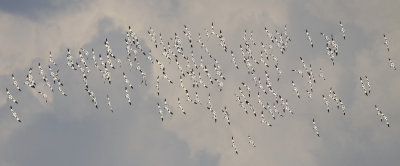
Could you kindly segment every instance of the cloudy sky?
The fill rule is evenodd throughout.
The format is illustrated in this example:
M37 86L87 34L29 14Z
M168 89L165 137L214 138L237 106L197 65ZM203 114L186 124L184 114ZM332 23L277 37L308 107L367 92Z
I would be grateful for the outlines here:
M224 166L245 165L398 165L400 149L400 102L400 73L390 68L388 57L396 64L400 64L400 45L399 1L325 0L303 0L205 1L161 0L138 1L75 0L66 2L59 0L20 1L2 0L0 4L0 58L2 62L0 71L0 165L8 166L79 165L219 165ZM278 93L287 99L294 115L286 114L273 121L268 112L264 114L273 127L268 127L260 123L261 106L257 102L256 89L242 59L239 45L243 45L244 30L252 31L256 46L252 46L255 55L260 55L260 42L271 43L263 27L267 28L272 32L283 32L285 24L291 41L283 55L275 46L273 54L278 57L282 75L280 82L275 67L266 68L261 65L256 65L257 76L265 80L264 70L270 73L272 84ZM197 42L199 32L212 55L218 60L226 79L221 93L215 84L207 88L191 88L190 77L185 78L184 82L191 94L198 92L202 105L187 103L185 93L179 86L178 67L162 55L162 48L156 48L147 32L151 26L157 34L161 33L165 43L177 33L184 43L184 53L189 57L190 49L187 38L183 33L184 25L188 26L194 42L194 55L198 62L202 55L205 63L213 73L213 62ZM123 61L123 66L111 71L112 85L104 84L101 74L93 65L92 61L88 60L91 71L88 75L89 86L95 93L100 106L96 109L85 91L81 73L66 66L66 51L68 47L77 62L79 49L95 50L96 54L106 55L104 44L106 37L110 43L113 53ZM132 27L144 49L163 63L174 84L169 84L165 79L160 79L160 96L156 95L155 78L162 73L157 64L153 64L142 55L138 55L138 61L147 75L148 86L141 84L140 73L126 64L125 38L128 26ZM47 71L48 59L50 50L59 68L67 97L57 92L51 93L40 77L37 63L41 63ZM258 113L257 117L245 114L234 96L241 82L253 86L251 102ZM303 68L298 57L303 57L307 64L312 64L316 80L312 99L307 97L308 82L290 70ZM222 30L228 49L233 51L240 69L234 69L230 53L225 53L215 36L207 39L204 28L210 30L212 21L216 31ZM327 113L321 94L327 95L331 86L346 106L346 116L334 107L335 103L331 102L331 112ZM326 53L324 39L320 32L333 36L340 47L333 67ZM130 107L125 99L124 82L121 72L125 72L135 87L130 93L133 103ZM165 97L175 115L171 116L164 112L165 120L161 122L156 103L162 103ZM366 75L372 87L370 96L364 96L358 77ZM26 75L31 66L38 86L33 90L24 84ZM374 107L375 103L387 115L391 128L380 122ZM206 107L209 92L213 108L217 112L218 120L215 124L210 113ZM226 105L230 114L231 126L225 123L221 109ZM9 89L20 104L15 104L8 100L5 89ZM11 116L10 104L24 122L19 123ZM179 96L188 115L184 116L176 105ZM21 93L13 86L11 78L13 72L21 88ZM341 38L339 20L346 28L346 41ZM293 79L302 97L298 99L290 84ZM47 103L37 94L38 89L50 95ZM316 136L312 123L312 118L316 119L321 138ZM114 114L108 110L106 94L111 96ZM313 49L306 38L305 29L309 31L314 43ZM263 96L263 101L272 104L275 100L270 94ZM231 141L233 135L240 155L235 155ZM385 48L383 34L387 34L390 51ZM318 78L319 68L323 68L326 80ZM254 139L256 149L248 143L248 134ZM180 64L186 63L181 57ZM202 75L206 81L208 76Z

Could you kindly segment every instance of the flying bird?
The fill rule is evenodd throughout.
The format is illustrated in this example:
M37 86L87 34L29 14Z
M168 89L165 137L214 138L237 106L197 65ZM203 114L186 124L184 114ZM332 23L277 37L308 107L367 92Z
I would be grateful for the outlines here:
M21 123L22 122L15 111L14 111L12 106L10 106L10 110L12 114L12 115L17 121Z

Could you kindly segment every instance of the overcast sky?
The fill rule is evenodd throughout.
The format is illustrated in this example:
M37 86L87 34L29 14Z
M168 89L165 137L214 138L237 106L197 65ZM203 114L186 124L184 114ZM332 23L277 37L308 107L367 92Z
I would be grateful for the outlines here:
M0 58L2 62L0 69L0 164L5 166L84 165L103 166L110 165L219 165L223 166L244 165L398 165L400 150L400 102L400 69L390 69L389 56L396 65L400 64L400 22L399 1L325 0L300 0L208 1L160 0L138 1L75 0L66 2L61 0L18 1L2 0L0 4ZM263 28L283 33L285 24L291 41L283 55L275 46L273 54L278 57L282 75L278 83L276 70L272 65L268 68L256 64L257 76L265 80L264 70L269 72L274 89L286 99L294 113L273 120L268 111L264 113L272 128L260 123L261 106L257 102L256 87L243 62L239 45L244 45L243 36L245 30L252 31L256 45L252 47L255 56L260 54L260 42L271 43ZM182 40L185 54L190 57L190 46L187 38L183 33L184 25L188 26L194 42L194 55L199 63L201 54L210 71L214 74L213 62L197 42L199 32L212 55L217 59L226 78L222 92L215 84L211 85L206 75L201 75L210 88L192 88L189 75L183 81L193 97L197 91L203 105L187 102L185 93L179 86L179 68L162 55L162 47L156 48L147 32L151 26L157 34L162 33L164 42L170 41L176 32ZM104 84L102 76L89 58L88 63L91 71L88 75L89 88L95 92L99 105L97 110L85 90L81 73L70 69L66 64L66 49L70 48L75 60L79 60L78 52L80 48L94 49L97 54L107 55L104 43L106 37L110 43L113 53L123 61L123 66L111 71L112 85ZM145 51L161 61L166 67L167 74L174 81L172 85L160 78L160 96L157 96L155 85L157 75L162 73L157 64L153 64L143 55L138 55L138 60L147 76L147 86L141 83L140 73L126 64L125 38L128 26L132 27ZM51 93L39 75L38 62L47 70L50 50L59 66L61 79L68 97L57 92ZM242 81L253 87L250 101L258 113L257 117L245 114L234 95ZM307 65L311 64L316 78L312 99L307 97L307 77L303 78L290 70L303 68L299 57L303 57ZM334 107L335 103L331 101L331 112L327 112L321 94L327 95L331 86L346 106L346 115ZM225 53L215 36L207 39L204 28L211 30L211 21L217 33L221 29L229 51L233 51L240 69L235 69L230 53ZM340 48L333 67L325 49L325 40L320 32L333 36ZM130 93L133 104L129 106L125 97L123 73L124 71L135 87ZM175 114L171 116L164 112L164 121L161 122L156 103L162 103L165 98ZM37 88L33 89L24 84L26 75L32 66ZM371 95L365 96L359 78L367 75L371 84ZM381 122L373 105L378 105L390 122L390 128ZM218 120L215 124L211 112L206 108L209 92L213 109L217 112ZM227 125L221 111L224 106L229 110L231 125ZM11 115L10 104L23 121L19 124ZM6 87L20 104L15 104L8 100L5 89ZM13 86L11 78L12 72L22 89L21 93ZM272 104L276 100L270 94L262 96L263 101ZM312 118L316 120L321 137L317 137L313 129ZM48 104L37 94L38 90L49 94ZM291 84L292 79L300 91L301 99L297 98ZM108 110L106 94L110 95L114 113ZM346 33L346 41L342 38L339 21L343 23ZM314 44L312 49L305 33L305 28L309 31ZM177 106L178 96L187 114L182 114ZM388 36L390 52L385 49L383 34ZM233 135L239 154L234 154L231 139ZM323 68L326 80L318 78L319 68ZM247 140L250 134L257 147L252 147ZM184 66L186 61L181 58L179 62Z

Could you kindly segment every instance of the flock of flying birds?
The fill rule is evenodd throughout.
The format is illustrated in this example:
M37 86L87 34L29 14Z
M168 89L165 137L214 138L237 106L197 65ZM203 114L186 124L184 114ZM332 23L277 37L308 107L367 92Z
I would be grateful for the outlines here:
M98 70L101 74L104 84L112 84L111 71L119 69L124 65L137 71L142 85L147 86L148 79L146 73L142 68L138 56L143 56L145 60L159 68L159 74L153 75L156 81L154 86L157 96L161 98L160 87L160 81L165 80L168 86L179 85L186 98L177 97L176 102L178 110L187 116L183 103L198 105L204 109L210 111L213 122L218 123L217 108L213 107L211 93L200 89L209 89L213 86L221 92L224 88L224 82L227 78L216 56L211 53L205 42L214 38L219 44L223 52L231 56L232 70L246 70L249 77L253 79L254 83L242 81L238 86L232 97L236 103L235 107L240 108L244 113L256 117L261 117L260 122L268 126L272 126L271 120L282 117L287 113L294 114L287 99L273 87L271 72L278 77L274 78L279 82L283 73L278 62L278 56L273 53L274 49L283 55L286 51L291 40L285 26L283 32L276 30L271 32L265 27L267 42L255 43L252 32L244 31L243 43L239 45L241 51L237 54L227 46L222 30L216 31L212 22L211 29L204 28L204 37L200 32L196 42L188 27L184 25L183 34L185 39L181 39L178 33L165 42L161 33L157 33L151 26L147 32L155 49L160 49L162 57L153 56L151 49L145 49L139 41L138 37L129 26L125 41L126 47L126 56L117 57L113 52L107 38L105 41L106 55L96 54L93 48L90 52L82 48L78 52L79 57L75 57L71 54L71 50L67 48L66 59L66 64L71 70L80 72L84 85L83 89L87 92L88 96L96 109L100 109L96 95L89 85L88 77L92 70ZM40 62L37 66L38 74L42 79L42 84L34 80L34 69L30 67L24 83L27 87L40 94L44 102L48 103L48 96L46 92L37 88L40 84L51 93L58 93L63 96L67 96L63 83L59 75L60 69L50 51L47 72ZM314 74L311 64L307 64L301 56L300 58L301 68L291 70L307 82L309 88L305 89L308 98L312 99L314 93L313 86L316 82L316 76L325 81L326 79L323 69L319 67L319 75ZM332 87L322 97L328 113L335 107L346 116L346 107ZM12 115L18 122L23 122L12 106L20 104L13 94L22 92L17 79L11 74L13 88L7 87L6 90ZM339 53L339 45L332 35L320 34L325 40L326 54L334 66L335 58ZM129 73L122 71L119 76L115 75L113 79L121 78L124 82L124 98L130 106L134 103L131 98L134 86L129 79ZM156 104L161 121L165 121L165 116L174 116L173 106L164 98L154 104ZM168 75L165 63L169 63L174 62L178 70L179 82ZM360 77L361 87L366 96L371 96L371 84L366 75ZM230 113L227 106L222 106L221 111L227 126L231 125ZM388 117L375 104L375 109L381 121L389 127ZM301 99L300 90L292 79L291 81L292 89L297 98ZM305 29L305 36L311 47L315 48L309 30ZM317 120L312 117L312 125L316 135L320 137ZM107 93L106 98L108 110L113 111L111 96ZM343 23L339 22L343 41L347 39ZM389 52L389 44L386 34L383 34L385 47ZM195 57L194 48L197 44L204 53L199 53ZM238 149L232 136L232 145L234 152L238 155ZM397 70L391 58L388 58L390 69ZM256 147L254 140L249 134L248 139L250 146ZM256 66L258 71L265 75L264 79L256 74ZM206 104L201 101L201 95L208 99ZM251 48L260 47L259 55ZM267 96L271 97L273 101L265 102ZM257 110L254 100L258 103L261 110ZM213 63L209 64L203 63L206 59ZM186 45L183 40L187 40ZM189 48L184 49L185 45ZM17 91L13 91L14 87Z

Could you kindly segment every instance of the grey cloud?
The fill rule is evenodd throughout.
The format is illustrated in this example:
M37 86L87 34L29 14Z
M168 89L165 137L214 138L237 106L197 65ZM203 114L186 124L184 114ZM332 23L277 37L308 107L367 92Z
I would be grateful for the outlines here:
M11 0L4 0L0 2L0 10L11 14L16 15L22 16L37 21L42 21L39 19L43 16L51 16L59 13L66 10L70 10L72 8L80 8L80 6L85 6L84 1L83 0L63 1L55 0L57 1L51 0L38 0L34 1L26 0L15 1Z

